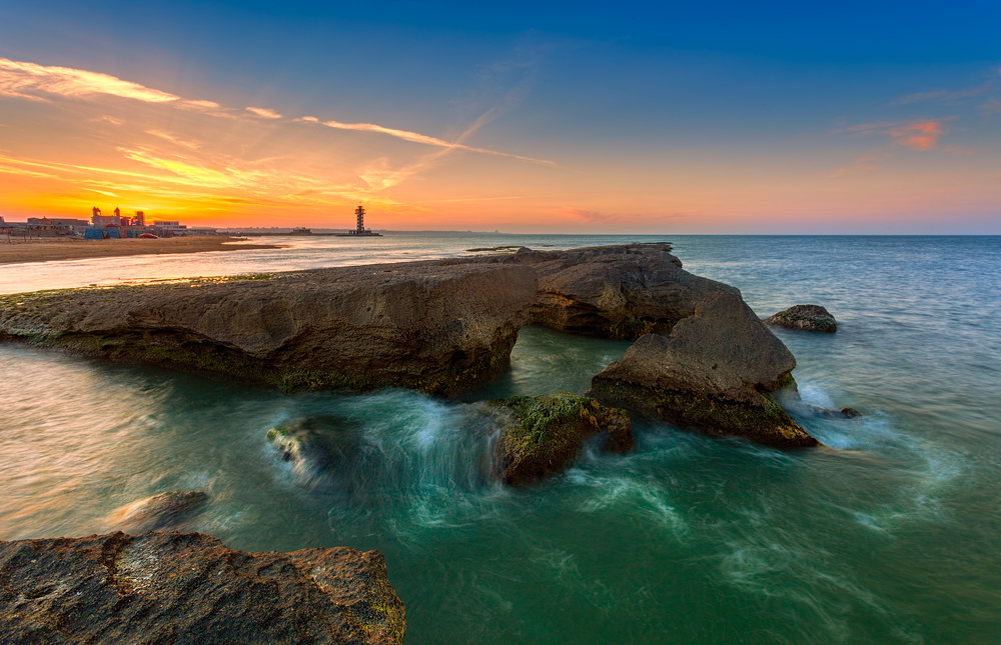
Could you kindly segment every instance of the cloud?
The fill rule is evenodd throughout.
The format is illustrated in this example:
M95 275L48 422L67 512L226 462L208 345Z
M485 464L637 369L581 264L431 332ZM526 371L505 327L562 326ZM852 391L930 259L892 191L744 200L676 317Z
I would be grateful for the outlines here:
M14 61L0 57L0 94L36 100L41 99L36 93L50 94L76 98L82 98L95 95L108 95L151 103L160 103L178 101L180 97L106 74L76 69L54 66L44 66L33 63Z
M185 99L176 95L98 72L55 66L46 66L0 58L0 94L34 101L47 101L46 95L83 99L99 96L111 96L156 104L163 104L184 109L201 111L211 115L235 117L239 112L231 111L212 101ZM296 120L304 122L315 122L336 129L369 132L390 136L407 141L449 150L459 150L504 157L546 165L555 166L555 162L520 155L465 145L462 141L496 114L496 108L486 112L456 140L452 141L411 131L369 123L349 123L333 120L322 121L309 115ZM282 115L274 110L262 107L246 107L245 111L265 119L281 119Z
M478 147L467 146L461 142L484 123L483 119L489 112L482 116L455 141L451 141L415 132L392 128L370 123L348 123L330 120L320 122L324 126L335 129L378 133L390 136L406 141L453 150L474 152L516 159L551 166L556 166L554 162L548 160L540 159Z
M850 164L841 168L836 169L829 177L836 178L856 174L860 174L877 170L883 167L881 162L890 156L884 152L873 152L858 157Z
M148 134L178 146L194 150L199 148L201 144L197 142L183 139L164 131L156 129L152 129L144 131Z
M987 102L979 106L979 109L985 114L1001 114L1001 100L996 98L992 98Z
M937 144L939 139L945 132L945 124L950 119L930 119L907 122L883 122L855 125L835 131L841 133L855 134L861 136L885 135L890 136L895 144L917 151L924 151L933 149Z
M989 81L981 85L975 87L958 90L946 90L944 89L910 94L893 101L890 105L903 105L929 101L952 101L980 96L984 95L992 90L994 86L994 81Z
M939 138L943 133L943 122L932 120L912 123L890 129L886 132L893 138L895 143L911 149L920 151L929 150L935 147Z
M246 110L260 117L270 119L281 119L282 115L275 111L267 108L251 107L245 107Z

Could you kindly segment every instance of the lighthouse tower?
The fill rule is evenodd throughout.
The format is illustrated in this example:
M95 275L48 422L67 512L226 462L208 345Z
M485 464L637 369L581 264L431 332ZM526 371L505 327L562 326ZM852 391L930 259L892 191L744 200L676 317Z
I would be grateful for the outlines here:
M357 218L356 235L365 235L364 221L364 217L365 211L363 206L359 205L355 212Z

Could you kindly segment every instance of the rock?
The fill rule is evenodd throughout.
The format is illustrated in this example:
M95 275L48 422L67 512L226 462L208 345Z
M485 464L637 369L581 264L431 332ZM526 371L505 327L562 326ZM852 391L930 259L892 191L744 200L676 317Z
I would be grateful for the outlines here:
M862 415L858 410L851 407L841 408L840 413L846 418L854 418Z
M508 485L522 486L561 472L570 464L590 437L601 434L600 442L603 449L616 452L627 452L634 444L629 416L625 411L602 406L593 399L561 391L550 395L532 396L518 396L492 401L487 405L498 415L502 427L496 448L496 471Z
M632 244L545 252L520 250L509 261L530 265L538 275L539 291L531 310L533 322L561 331L608 338L633 340L649 332L666 333L680 320L692 315L696 304L708 294L723 291L739 295L739 291L728 285L690 274L682 269L680 260L670 253L670 244Z
M800 330L833 333L837 330L836 320L824 307L816 305L796 305L785 310L779 312L766 319L765 323Z
M291 463L293 471L301 483L308 488L323 488L332 492L350 493L344 482L338 483L338 474L346 469L344 465L363 457L357 434L340 419L329 415L289 421L268 430L267 438L281 454L282 459Z
M678 322L669 335L649 334L642 337L628 349L622 359L611 364L593 378L589 394L604 404L630 409L680 425L695 427L706 432L742 436L763 444L784 447L814 446L818 442L791 419L769 393L792 382L791 371L795 366L795 360L789 350L762 323L737 294L719 290L703 298L696 306L693 315Z
M208 535L152 532L135 538L121 533L83 537L0 542L0 640L6 643L80 643L84 642L149 643L402 643L406 627L405 608L389 582L383 557L375 551L361 552L344 547L306 549L292 552L248 553L232 550Z
M534 270L516 263L442 260L436 261L335 268L267 275L262 279L219 279L177 284L69 290L0 297L0 336L121 361L163 364L184 369L205 370L276 385L285 390L308 389L365 390L389 386L404 387L449 396L498 376L509 364L510 351L537 291Z
M191 491L168 491L133 502L116 510L106 518L106 524L111 528L135 534L156 530L178 531L190 527L192 516L200 512L208 500L208 494L200 490Z

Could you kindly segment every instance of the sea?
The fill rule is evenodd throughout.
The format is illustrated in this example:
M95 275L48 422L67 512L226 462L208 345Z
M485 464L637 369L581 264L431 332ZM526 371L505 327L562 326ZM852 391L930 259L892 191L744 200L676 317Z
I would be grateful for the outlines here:
M821 304L838 318L837 334L774 330L798 359L794 374L805 401L832 408L855 407L862 415L852 419L798 418L823 447L790 452L682 431L664 423L635 421L636 449L623 457L585 450L569 470L539 485L512 491L481 475L490 445L474 401L508 395L587 390L591 376L622 355L629 343L571 336L529 326L520 331L508 374L455 402L395 388L366 394L308 393L291 395L225 378L118 365L15 345L0 345L0 540L104 533L113 509L164 490L202 489L211 499L193 526L237 549L256 552L345 545L384 554L391 582L407 607L407 643L750 643L1001 643L1001 238L937 236L615 236L389 233L380 239L269 237L289 249L95 259L0 266L0 293L472 255L467 249L518 246L546 249L629 242L669 241L688 271L736 286L762 318L794 304ZM316 417L335 419L344 434L343 461L332 474L333 486L310 487L265 438L273 426Z

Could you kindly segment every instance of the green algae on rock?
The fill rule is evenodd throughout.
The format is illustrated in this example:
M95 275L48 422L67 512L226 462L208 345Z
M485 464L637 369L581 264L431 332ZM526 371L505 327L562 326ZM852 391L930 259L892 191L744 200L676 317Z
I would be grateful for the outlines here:
M603 406L593 399L563 391L548 395L517 396L491 401L488 405L502 420L502 428L496 448L496 470L506 483L513 486L522 486L561 472L573 461L587 439L599 433L602 449L616 452L627 452L634 444L629 416L625 411Z

